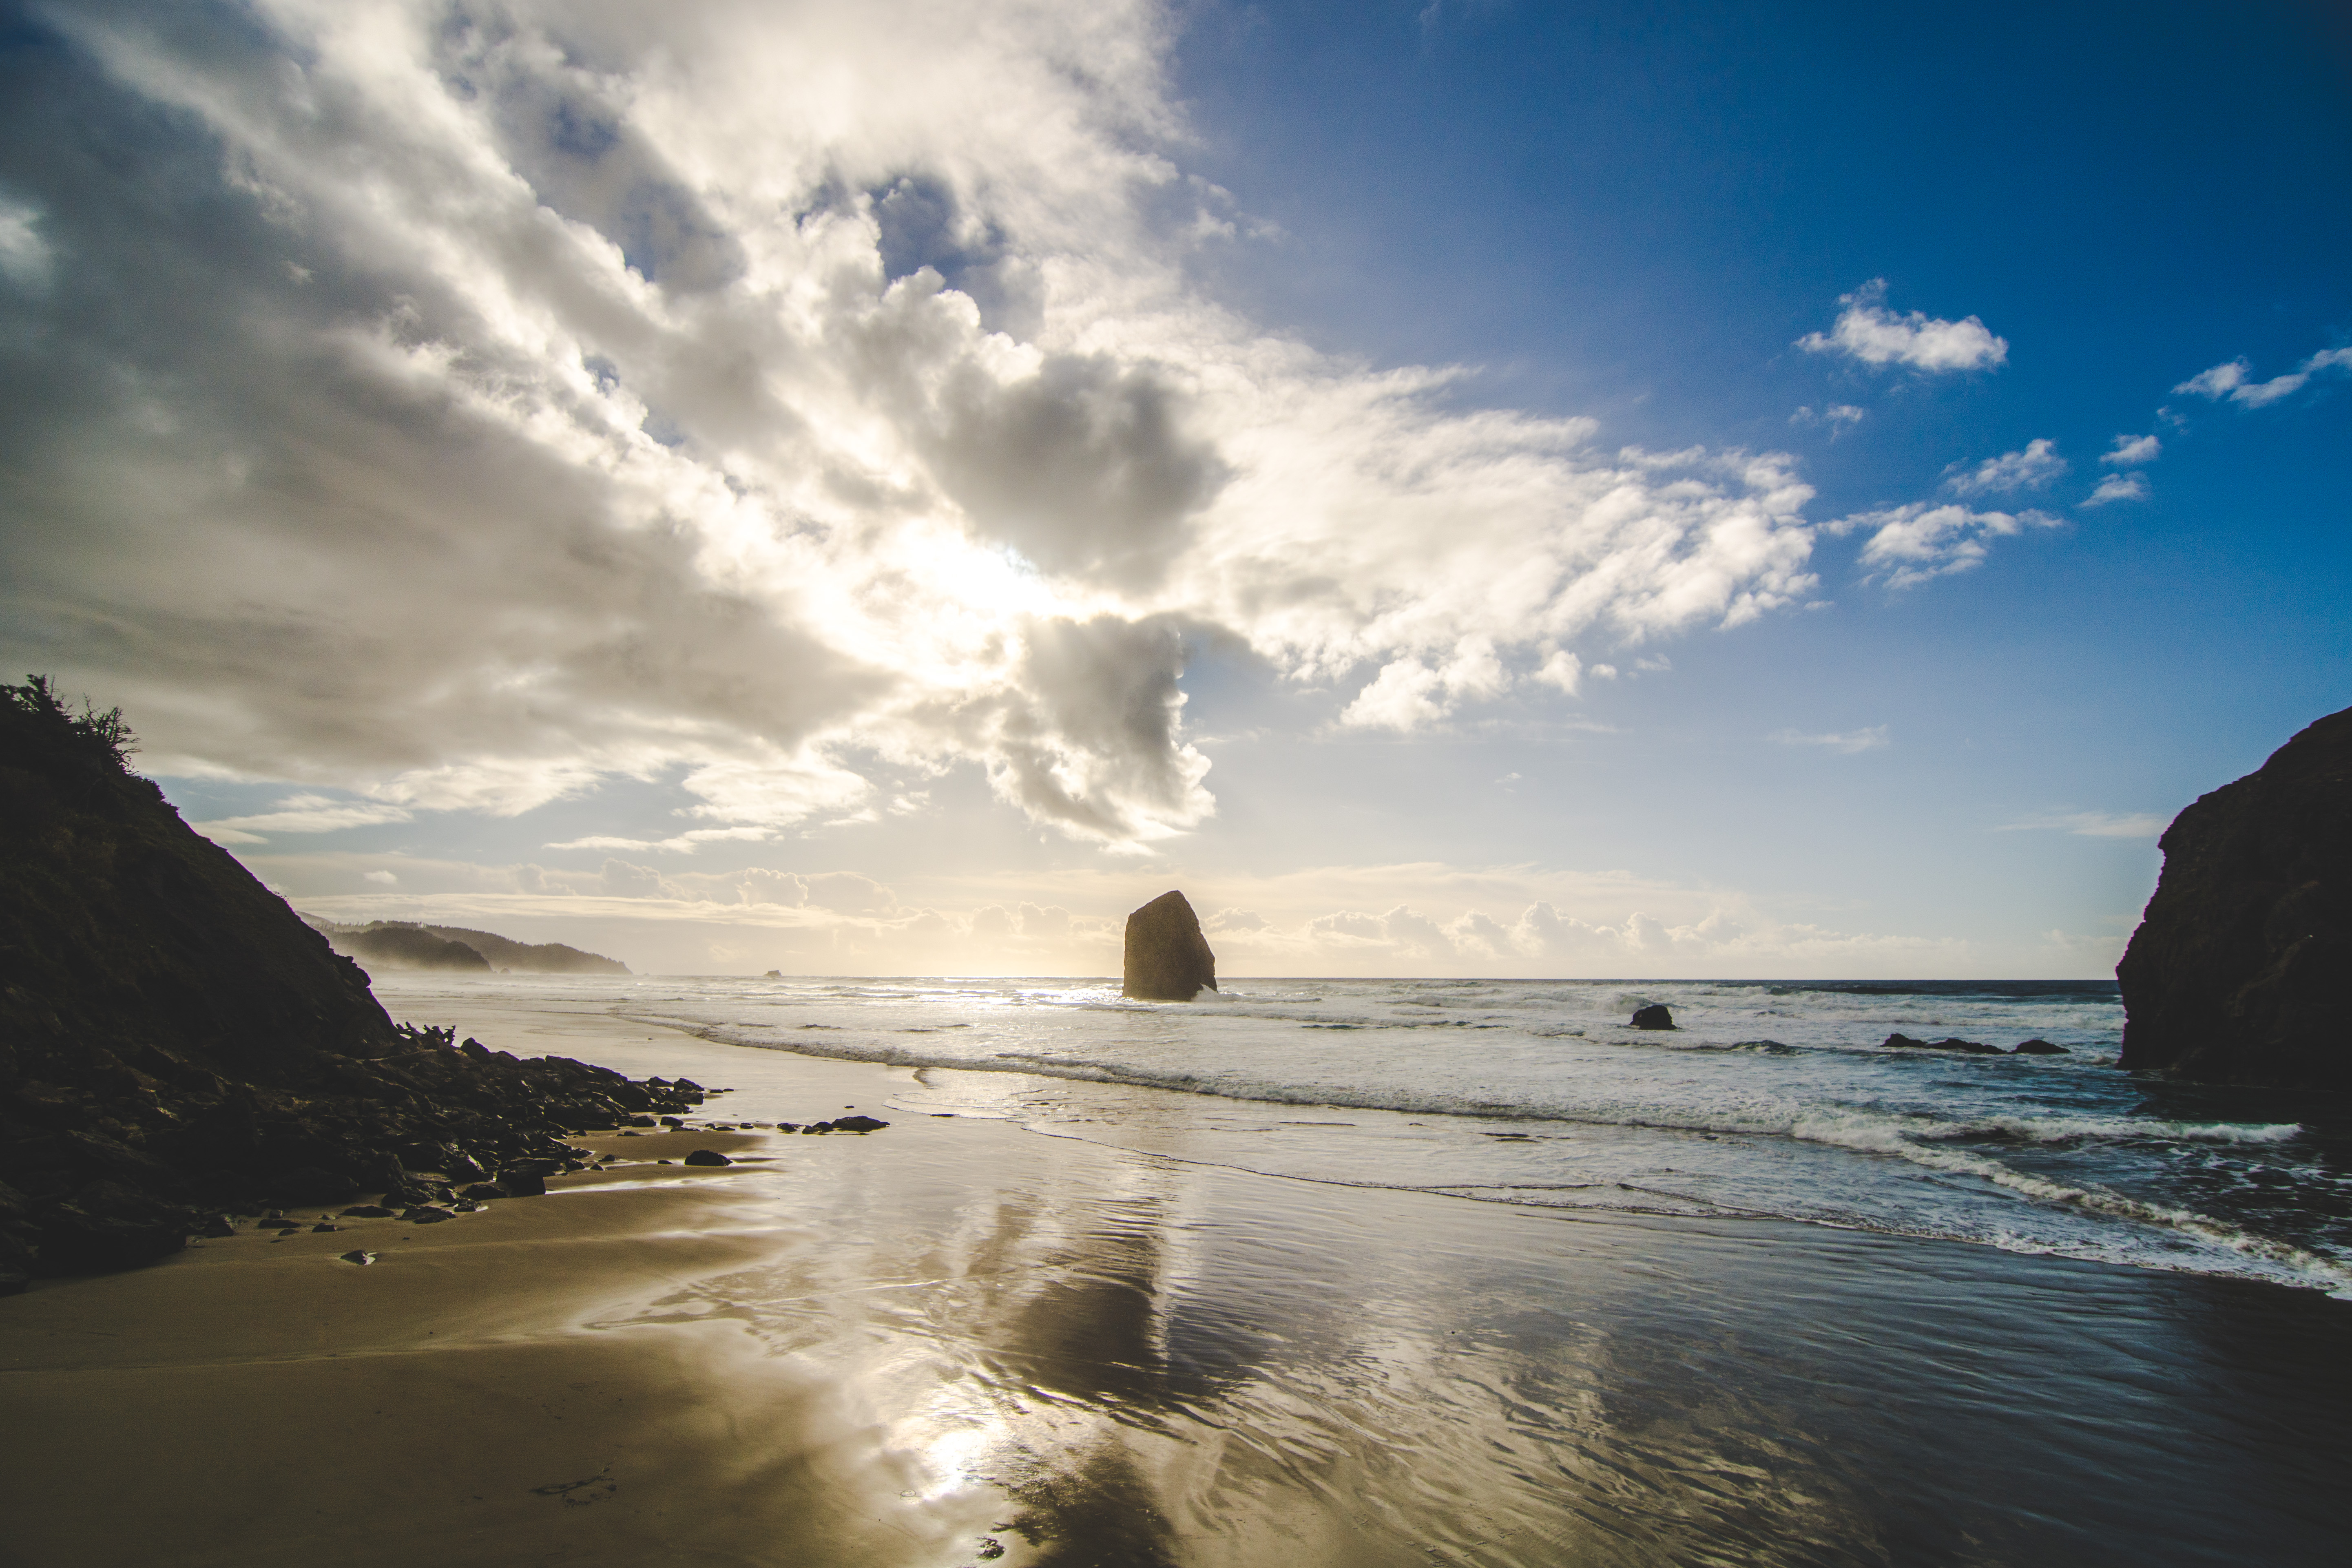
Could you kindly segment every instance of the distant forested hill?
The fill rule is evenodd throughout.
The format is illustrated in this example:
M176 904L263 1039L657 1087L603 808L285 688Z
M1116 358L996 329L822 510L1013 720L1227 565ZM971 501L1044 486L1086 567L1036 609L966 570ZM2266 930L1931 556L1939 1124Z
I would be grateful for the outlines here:
M350 925L308 914L304 918L327 938L336 951L362 962L390 968L485 972L628 974L630 971L621 962L560 943L526 944L489 931L404 921L382 921Z

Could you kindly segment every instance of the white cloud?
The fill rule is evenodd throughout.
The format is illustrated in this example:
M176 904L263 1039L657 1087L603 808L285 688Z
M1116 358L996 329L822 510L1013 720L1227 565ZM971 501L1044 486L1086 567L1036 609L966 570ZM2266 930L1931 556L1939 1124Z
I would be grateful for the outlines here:
M1810 405L1800 406L1790 417L1790 425L1809 426L1825 424L1831 427L1832 440L1835 439L1860 423L1866 417L1867 410L1858 405L1832 405L1818 413Z
M2155 461L2162 450L2160 438L2153 434L2136 437L2119 434L2116 437L2112 449L2098 459L2102 465L2123 467L2137 466Z
M2211 367L2172 388L2175 393L2197 395L2214 401L2223 399L2248 407L2262 407L2282 400L2303 389L2316 374L2334 369L2352 369L2352 347L2316 352L2294 371L2262 382L2252 381L2252 363L2243 356Z
M2079 836L2141 839L2152 839L2160 837L2169 824L2170 818L2151 813L2116 814L2099 811L2042 816L2003 825L1995 831L2061 831Z
M1880 278L1839 299L1843 309L1828 335L1813 331L1796 343L1809 352L1843 353L1873 366L1902 364L1927 372L1955 372L2000 366L2006 361L2008 342L1989 331L1979 318L1972 315L1958 321L1929 318L1918 310L1898 315L1885 308L1886 281Z
M2104 477L2091 496L2077 505L2084 508L2095 507L2118 501L2145 500L2150 492L2148 483L2143 474L2134 471L2111 474Z
M52 249L41 233L42 209L5 191L0 191L0 275L24 290L44 290L51 281L54 261Z
M1749 619L1811 596L1809 490L1780 454L1597 448L1593 422L1470 407L1452 370L1372 370L1241 320L1191 282L1199 247L1251 243L1227 196L1183 173L1183 111L1168 95L1169 16L1147 0L1042 0L1008 10L919 0L814 9L690 0L652 10L516 2L494 26L423 0L262 0L163 25L142 8L61 13L78 112L140 149L121 186L44 175L38 235L78 258L54 280L58 313L0 416L26 516L0 544L10 642L128 706L157 769L343 784L398 807L516 813L619 776L683 775L707 828L582 847L684 853L706 832L861 819L913 799L879 784L963 764L1041 826L1112 847L1153 844L1197 826L1215 809L1178 680L1198 638L1228 638L1304 686L1347 691L1347 725L1412 731L1536 679L1570 690L1580 642L1622 647ZM1895 322L1912 363L1957 363L1974 324Z
M388 887L396 885L398 881L397 874L387 869L379 868L362 873L362 879L371 883Z
M1883 580L1893 590L1908 587L1938 576L1966 572L1980 565L1989 553L1989 539L2021 533L2027 527L2058 527L2062 520L2032 510L2021 513L1979 512L1960 505L1920 502L1852 515L1823 526L1826 531L1840 535L1862 529L1871 532L1859 555L1869 580Z
M337 800L312 793L288 796L270 812L191 823L191 827L219 843L249 845L268 842L264 835L328 833L356 827L411 821L411 814L398 805L380 802Z
M1961 496L1987 493L2007 494L2024 489L2041 489L2070 470L2068 463L2055 453L2054 442L2045 437L2031 440L2025 448L1986 460L1971 470L1948 472L1945 487Z
M1783 745L1818 747L1849 755L1885 748L1890 743L1887 725L1876 725L1843 732L1804 733L1790 728L1772 732L1768 739Z

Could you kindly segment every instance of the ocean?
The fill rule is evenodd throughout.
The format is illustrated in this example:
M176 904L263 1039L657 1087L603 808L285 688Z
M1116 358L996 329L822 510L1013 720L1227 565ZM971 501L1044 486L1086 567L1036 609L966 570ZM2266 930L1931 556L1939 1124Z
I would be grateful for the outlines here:
M2352 1299L2352 1123L2343 1109L2288 1092L2168 1085L2116 1069L2123 1016L2116 985L2105 982L1692 982L1234 979L1189 1005L1127 1003L1109 980L508 977L456 984L548 1000L559 996L723 1043L915 1068L898 1107L908 1114L975 1116L1168 1158L1320 1183L1409 1190L1534 1208L1778 1219L2127 1266L2267 1280ZM1883 1047L1895 1032L2009 1047L2043 1038L2066 1054L1979 1056ZM1650 1003L1671 1008L1675 1032L1635 1031L1627 1020ZM428 1011L436 982L402 975L398 994Z
M630 1422L593 1449L656 1530L746 1521L719 1561L756 1562L806 1533L772 1502L805 1468L848 1517L937 1544L838 1560L1186 1568L1874 1565L2335 1563L2352 1520L2346 1124L2316 1097L2170 1087L2119 1072L2117 994L2103 984L1238 980L1187 1006L1127 1004L1104 981L406 976L378 987L395 1016L453 1025L518 1054L569 1050L625 1071L723 1085L682 1135L600 1141L624 1163L562 1184L562 1205L670 1192L698 1205L613 1255L657 1261L659 1247L719 1247L723 1268L658 1268L652 1300L587 1311L588 1339L664 1333L728 1352L687 1378L726 1451L696 1468L698 1503L657 1477L672 1440ZM2065 1055L1975 1057L1881 1049L1894 1032L2009 1046L2038 1037ZM772 1130L856 1110L891 1124L872 1137L783 1137ZM823 1391L824 1443L771 1389L773 1377ZM671 1172L653 1163L716 1143L733 1169ZM1651 1002L1674 1010L1673 1034L1626 1026Z

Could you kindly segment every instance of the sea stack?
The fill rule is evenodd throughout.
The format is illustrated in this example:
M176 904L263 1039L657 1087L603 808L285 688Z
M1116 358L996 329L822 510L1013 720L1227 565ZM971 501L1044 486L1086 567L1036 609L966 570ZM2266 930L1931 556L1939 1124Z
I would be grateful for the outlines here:
M2347 1011L2343 981L2352 971L2352 709L2318 720L2279 749L2257 772L2201 797L2178 816L2160 841L2165 858L2158 885L2116 971L2126 1016L2120 1064L2198 1080L2352 1089L2352 1011Z
M1133 999L1189 1002L1202 989L1215 990L1214 956L1205 940L1194 911L1181 891L1171 890L1130 913L1126 925L1122 995Z

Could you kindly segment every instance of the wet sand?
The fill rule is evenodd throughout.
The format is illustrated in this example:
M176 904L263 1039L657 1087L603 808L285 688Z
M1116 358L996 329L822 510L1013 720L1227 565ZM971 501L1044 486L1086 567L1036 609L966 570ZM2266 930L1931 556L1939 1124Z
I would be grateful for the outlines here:
M2352 1305L2303 1292L1784 1224L1585 1217L1273 1178L891 1106L922 1099L906 1070L717 1047L579 1010L488 1005L455 1023L496 1047L737 1087L705 1108L708 1121L804 1121L859 1110L894 1123L870 1137L699 1132L579 1140L632 1161L432 1228L381 1220L276 1243L247 1232L129 1276L46 1283L0 1310L0 1564L1069 1564L2334 1563L2352 1512ZM741 1163L712 1172L650 1162L717 1147Z

